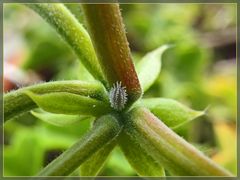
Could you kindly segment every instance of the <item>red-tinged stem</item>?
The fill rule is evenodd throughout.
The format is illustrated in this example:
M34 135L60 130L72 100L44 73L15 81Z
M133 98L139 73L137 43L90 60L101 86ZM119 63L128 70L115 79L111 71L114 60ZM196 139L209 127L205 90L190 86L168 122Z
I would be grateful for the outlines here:
M141 145L143 149L147 150L149 154L155 158L155 160L162 164L168 171L175 175L192 176L233 176L232 174L214 162L197 149L175 133L156 117L148 110L144 108L136 108L129 112L126 118L125 124L125 131Z
M131 56L130 50L126 36L123 22L118 4L84 4L82 5L85 16L87 20L88 28L99 60L110 87L112 87L114 83L118 82L122 82L122 85L126 87L127 92L128 96L128 105L131 104L138 99L141 95L141 89L140 85Z

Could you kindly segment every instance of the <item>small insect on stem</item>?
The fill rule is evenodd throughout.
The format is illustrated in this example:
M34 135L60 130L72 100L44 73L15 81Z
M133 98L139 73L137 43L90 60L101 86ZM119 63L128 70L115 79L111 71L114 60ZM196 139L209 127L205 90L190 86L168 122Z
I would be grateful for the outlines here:
M121 82L116 82L110 90L109 95L109 96L111 107L118 111L122 111L120 110L124 109L125 105L127 101L127 96L126 87L123 87L121 84Z

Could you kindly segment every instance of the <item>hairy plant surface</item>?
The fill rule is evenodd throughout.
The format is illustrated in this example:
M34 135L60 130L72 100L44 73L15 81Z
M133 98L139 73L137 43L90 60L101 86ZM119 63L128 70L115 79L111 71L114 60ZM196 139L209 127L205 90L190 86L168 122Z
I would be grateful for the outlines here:
M144 93L151 87L156 80L161 70L161 58L163 53L172 46L164 45L148 53L134 66L118 4L83 4L82 7L88 30L81 24L82 18L77 19L64 4L26 4L48 22L69 45L95 80L90 81L86 80L63 81L49 82L21 88L4 95L4 122L30 111L36 118L57 126L65 126L85 120L95 119L90 130L73 145L41 170L37 176L66 176L71 174L76 168L80 167L80 176L97 176L114 147L119 146L130 164L140 176L165 176L165 169L172 175L191 176L232 176L229 172L215 163L204 154L174 132L176 128L194 119L205 114L205 111L197 111L189 108L173 99L163 98L142 98Z

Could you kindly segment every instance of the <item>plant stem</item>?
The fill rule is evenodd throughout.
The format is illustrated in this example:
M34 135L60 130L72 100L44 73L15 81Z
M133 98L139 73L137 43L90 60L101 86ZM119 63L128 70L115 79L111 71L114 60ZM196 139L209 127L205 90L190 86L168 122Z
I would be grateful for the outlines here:
M59 3L42 3L40 4L37 3L33 4L25 4L32 9L45 19L61 36L73 49L79 58L80 61L85 65L87 69L96 79L101 81L106 86L106 81L98 61L95 52L90 38L87 32L84 28L74 16L63 4Z
M148 110L144 108L135 108L128 114L126 122L127 123L126 127L128 134L138 142L145 149L153 156L169 171L174 175L195 176L233 176L232 174L218 165L193 146L180 137L169 128L157 118Z
M114 138L114 140L110 142L104 146L98 151L94 154L80 166L80 175L83 176L97 176L99 172L101 170L110 154L116 145L116 141Z
M82 12L80 4L76 3L64 3L64 6L66 6L76 18L80 23L84 24L84 21L83 12Z
M126 36L123 22L118 4L83 4L82 6L86 18L89 31L91 37L104 73L111 86L116 82L121 81L123 86L125 86L127 91L128 97L128 104L131 104L135 101L140 97L142 92L138 78L132 60L131 55Z
M160 177L165 176L165 172L162 166L149 152L142 148L140 144L137 142L129 135L123 130L118 138L118 142L120 147L128 161L131 165L136 171L138 175L143 176L156 176Z
M31 86L22 88L15 91L10 92L4 95L4 121L6 121L20 114L31 110L37 107L37 106L30 97L29 97L24 93L27 91L31 91L38 94L41 94L57 92L65 92L92 97L92 98L104 101L108 101L107 96L107 95L104 88L101 84L102 83L91 83L80 81L75 80L77 81L72 80L74 81L60 81L44 83Z
M112 115L105 115L107 116L103 116L97 120L94 124L93 128L79 141L63 153L43 169L38 175L39 176L64 176L68 175L72 172L78 167L86 160L90 157L102 147L109 142L115 137L117 136L121 129L117 119Z

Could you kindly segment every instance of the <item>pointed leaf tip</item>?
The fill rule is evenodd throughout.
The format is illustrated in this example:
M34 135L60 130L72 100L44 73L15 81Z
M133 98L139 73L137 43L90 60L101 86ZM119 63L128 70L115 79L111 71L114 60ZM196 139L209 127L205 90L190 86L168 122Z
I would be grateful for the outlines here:
M164 98L147 98L149 99L145 99L141 100L142 105L146 107L156 116L168 126L172 128L175 128L179 127L184 124L205 114L205 111L198 111L191 109L177 101L172 99Z
M144 92L148 90L155 81L157 78L161 70L161 57L164 52L171 47L173 47L173 45L164 45L146 54L140 61L137 65L136 67L138 75L139 80L142 88Z

